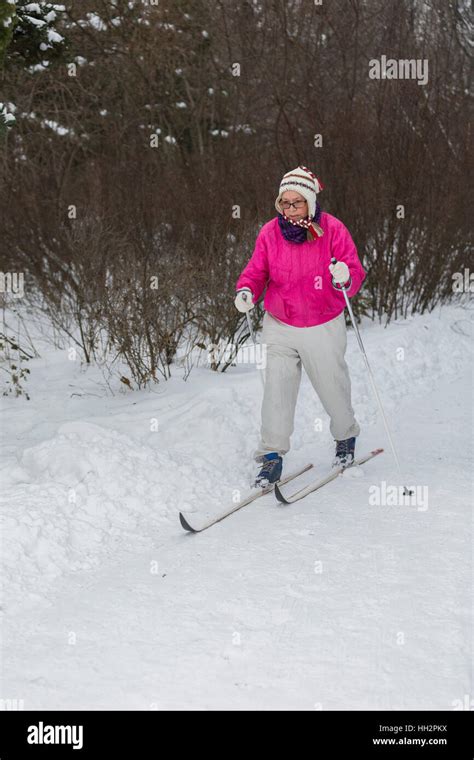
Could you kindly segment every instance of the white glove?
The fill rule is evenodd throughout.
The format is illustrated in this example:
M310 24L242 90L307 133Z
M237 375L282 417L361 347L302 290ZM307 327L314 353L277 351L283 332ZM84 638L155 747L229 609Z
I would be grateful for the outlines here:
M236 307L240 312L244 313L249 311L254 308L253 297L252 291L248 288L243 288L238 291L234 302Z
M335 264L330 264L329 269L332 275L334 282L338 284L345 284L350 278L350 272L348 267L343 261L339 261Z

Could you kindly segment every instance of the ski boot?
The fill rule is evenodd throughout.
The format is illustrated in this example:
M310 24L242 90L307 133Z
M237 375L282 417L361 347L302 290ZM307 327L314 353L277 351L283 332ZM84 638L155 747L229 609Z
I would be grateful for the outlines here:
M270 484L279 480L281 476L283 460L281 456L279 456L277 452L272 452L263 456L261 469L254 483L254 488L264 488Z
M346 467L354 461L355 444L356 438L352 437L341 441L336 441L336 451L332 466L337 467L342 466Z

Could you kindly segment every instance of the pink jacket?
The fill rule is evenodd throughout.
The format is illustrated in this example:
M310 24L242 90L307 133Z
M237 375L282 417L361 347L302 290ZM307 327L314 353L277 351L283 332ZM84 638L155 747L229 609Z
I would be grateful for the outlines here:
M321 237L302 243L291 243L284 238L280 229L277 216L264 224L257 237L252 257L242 272L236 284L236 290L245 287L251 288L254 303L258 301L265 287L264 308L279 320L296 327L308 327L324 323L335 318L343 311L345 305L344 294L334 288L328 267L333 257L346 263L349 269L352 282L347 293L350 298L359 291L366 274L359 260L356 247L347 228L340 220L328 213L322 211L319 223L325 234Z

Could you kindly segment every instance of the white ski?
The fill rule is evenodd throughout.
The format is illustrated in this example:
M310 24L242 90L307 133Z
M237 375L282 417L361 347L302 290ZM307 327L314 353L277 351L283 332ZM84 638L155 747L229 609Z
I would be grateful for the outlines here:
M360 458L353 461L352 464L345 466L342 465L334 468L326 477L298 491L291 496L286 497L282 494L278 485L275 485L275 495L279 502L287 504L293 503L301 499L335 479L345 470L355 466L361 465L384 451L384 449L379 448Z
M240 509L256 500L258 498L271 492L274 488L275 484L270 484L266 487L258 490L251 494L221 515L209 521L199 528L192 527L188 521L180 511L179 515L180 521L183 528L188 531L194 533L201 532L232 514ZM281 486L285 484L299 476L313 467L311 463L304 467L285 477L278 481Z

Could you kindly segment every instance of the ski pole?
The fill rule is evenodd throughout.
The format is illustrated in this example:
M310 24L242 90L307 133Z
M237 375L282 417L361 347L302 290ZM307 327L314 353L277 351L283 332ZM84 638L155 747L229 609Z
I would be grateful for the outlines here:
M399 461L388 425L387 421L378 392L376 387L375 382L368 360L362 341L358 327L356 323L350 302L345 287L341 285L335 289L343 290L345 300L350 316L352 324L356 334L357 340L365 362L368 372L373 391L379 407L390 444L397 466L401 482L403 482L403 478ZM404 484L404 495L410 495L412 493ZM337 259L333 257L330 264L337 264Z
M248 327L253 343L254 343L255 351L257 350L257 344L255 336L251 323L249 315L249 311L245 312L247 320ZM265 387L265 383L262 370L261 372L257 367L261 380L263 389ZM242 295L243 300L246 301L247 299L247 294L245 291Z

